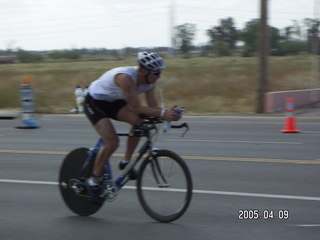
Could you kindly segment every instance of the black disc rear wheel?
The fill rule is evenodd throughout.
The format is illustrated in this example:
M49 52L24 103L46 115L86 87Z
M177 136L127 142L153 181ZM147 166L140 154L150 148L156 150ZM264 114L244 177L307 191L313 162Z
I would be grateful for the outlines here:
M91 215L95 213L101 208L102 204L98 204L92 201L89 196L85 186L85 180L89 177L91 173L90 169L83 171L83 167L85 163L88 156L89 149L85 148L79 148L72 151L66 156L60 169L59 182L59 186L62 197L64 201L70 210L79 215L83 216L87 216ZM92 166L87 166L87 167L92 169Z

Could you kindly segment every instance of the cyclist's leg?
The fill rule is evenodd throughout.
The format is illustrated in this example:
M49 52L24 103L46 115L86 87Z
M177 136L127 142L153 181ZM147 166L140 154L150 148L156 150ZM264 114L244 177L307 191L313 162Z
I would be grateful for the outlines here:
M142 119L127 106L129 105L125 105L125 106L121 108L117 114L117 120L119 121L126 122L132 125L132 127L131 132L135 126L143 121L142 120ZM134 152L134 151L138 144L140 139L140 137L132 136L134 137L128 137L127 142L127 146L125 154L124 160L129 161Z
M100 120L94 125L94 127L98 134L102 137L106 144L102 147L100 149L96 157L94 166L93 170L93 174L96 176L102 176L104 172L104 169L105 165L109 158L118 147L119 143L119 138L116 133L115 129L110 119L106 118L104 118ZM93 181L97 183L96 179L91 178Z

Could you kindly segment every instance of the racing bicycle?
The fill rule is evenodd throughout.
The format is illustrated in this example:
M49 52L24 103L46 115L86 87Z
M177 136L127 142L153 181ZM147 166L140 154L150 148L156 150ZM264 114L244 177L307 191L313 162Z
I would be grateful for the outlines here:
M121 189L132 189L132 186L125 186L132 178L134 169L138 169L136 179L136 190L139 201L142 207L150 217L160 222L171 222L176 220L182 216L187 210L192 198L192 192L193 186L191 173L185 161L176 153L172 151L163 149L158 149L153 146L164 120L159 118L151 117L144 117L144 121L135 129L133 133L119 133L118 135L127 137L134 136L145 137L145 142L141 147L134 155L132 159L118 177L114 178L111 165L109 161L106 162L103 180L105 188L102 196L106 200L102 203L97 203L92 200L88 192L87 181L91 175L96 154L105 143L102 138L99 138L94 147L90 149L81 147L73 150L67 154L60 169L59 180L59 186L62 197L68 208L75 213L81 216L88 216L94 214L102 207L104 202L110 202L115 199ZM177 125L171 125L171 128L184 128L183 136L189 129L187 122Z

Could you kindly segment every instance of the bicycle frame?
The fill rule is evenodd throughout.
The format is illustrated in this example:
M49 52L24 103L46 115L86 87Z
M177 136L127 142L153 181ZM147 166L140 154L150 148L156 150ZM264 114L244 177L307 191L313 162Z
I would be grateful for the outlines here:
M122 188L130 179L129 180L129 175L130 173L138 162L142 159L143 155L148 151L150 152L149 156L150 155L152 151L152 141L151 139L153 135L152 135L148 132L149 133L145 136L147 139L143 145L139 150L138 152L133 155L132 159L121 175L116 178L114 182L115 182L117 189L118 190ZM97 141L93 148L91 148L87 159L82 171L86 171L87 166L91 163L92 164L95 160L96 155L100 148L105 144L104 140L100 137ZM104 173L107 178L107 180L113 180L113 176L112 169L110 162L111 161L107 161L105 167L105 173ZM118 136L124 136L128 137L135 136L137 135L124 133L119 133ZM158 131L157 129L156 132Z
M145 153L149 152L148 156L152 156L154 154L153 151L157 150L153 148L153 142L152 138L159 132L157 125L160 122L154 122L146 122L142 124L140 129L138 127L138 131L132 134L126 133L118 133L117 136L124 136L129 137L133 136L146 137L146 141L139 150L133 155L132 159L125 168L122 174L116 178L114 182L116 186L117 190L120 190L130 179L129 175L136 165L142 158ZM93 148L91 148L83 168L81 174L83 176L84 171L88 171L87 166L94 163L96 155L99 150L102 146L106 144L102 138L100 137L97 141ZM110 161L107 161L105 167L105 174L106 180L113 180L113 175L111 166ZM172 128L186 128L186 130L181 136L182 138L189 129L187 122L179 125L171 125ZM151 133L152 129L155 132ZM143 124L146 124L145 127Z

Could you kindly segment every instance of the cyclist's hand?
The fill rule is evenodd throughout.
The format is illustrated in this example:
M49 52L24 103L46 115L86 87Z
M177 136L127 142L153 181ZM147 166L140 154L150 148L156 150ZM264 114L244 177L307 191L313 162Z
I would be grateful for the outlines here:
M180 107L176 105L172 107L171 110L173 110L176 114L181 115L185 112L185 108L184 107Z
M172 121L179 121L177 120L181 119L181 114L178 114L172 109L168 110L166 110L164 115L164 119L167 121L171 122Z

